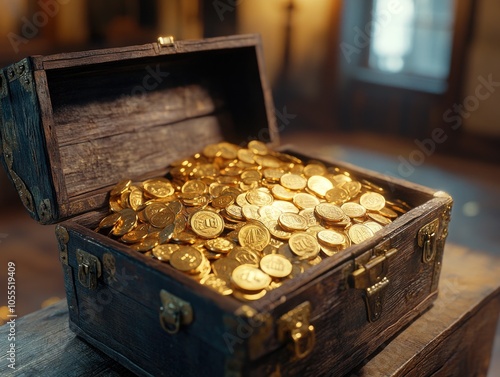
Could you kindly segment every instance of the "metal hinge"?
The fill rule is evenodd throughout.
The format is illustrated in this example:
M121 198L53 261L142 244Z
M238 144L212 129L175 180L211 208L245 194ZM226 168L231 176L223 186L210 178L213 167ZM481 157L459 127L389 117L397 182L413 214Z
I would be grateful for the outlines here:
M417 237L418 246L422 248L422 261L427 264L430 264L434 262L436 255L439 224L439 218L434 219L434 220L420 228Z
M60 260L63 265L68 265L68 249L67 245L69 241L69 234L67 230L63 226L59 225L57 225L55 229L56 239L57 237L59 248L59 252Z
M181 325L190 325L193 321L193 309L189 303L170 293L162 289L160 292L161 307L159 316L160 324L165 331L170 334L176 334L179 330Z
M92 290L97 288L97 282L102 273L101 263L97 257L91 254L80 249L76 249L76 255L78 266L78 279L80 283L85 287Z
M389 268L390 258L397 253L397 248L390 248L390 240L388 240L374 248L372 255L376 255L349 275L349 283L351 287L364 290L364 297L366 308L368 321L371 322L377 321L381 316L385 294L389 284L389 280L387 276Z
M283 315L278 319L278 337L281 342L288 342L291 340L294 356L298 359L304 358L310 354L315 344L315 327L310 323L311 309L310 301L306 301Z

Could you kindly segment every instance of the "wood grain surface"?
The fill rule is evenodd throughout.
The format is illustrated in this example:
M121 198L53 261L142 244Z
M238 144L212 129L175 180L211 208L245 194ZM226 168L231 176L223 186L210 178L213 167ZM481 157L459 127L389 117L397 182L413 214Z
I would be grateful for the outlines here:
M398 334L374 355L346 376L352 377L441 376L485 376L488 367L495 327L500 309L500 261L483 253L450 244L445 252L443 272L440 283L440 294L433 307ZM17 335L16 340L17 353L16 370L12 371L6 367L7 362L5 352L0 357L0 372L6 376L105 376L134 376L120 365L73 334L69 329L66 302L62 302L22 318L16 324ZM8 327L0 327L0 339L6 339Z

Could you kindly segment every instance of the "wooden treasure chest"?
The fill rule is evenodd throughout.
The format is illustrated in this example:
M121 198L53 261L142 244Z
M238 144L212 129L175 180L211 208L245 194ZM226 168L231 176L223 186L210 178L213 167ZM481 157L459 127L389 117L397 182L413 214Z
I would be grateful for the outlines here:
M436 295L452 202L447 194L336 161L319 161L289 149L280 149L271 91L264 75L261 39L253 34L191 41L174 41L168 37L147 45L26 58L0 71L1 156L5 168L30 216L43 224L59 223L56 230L64 273L71 330L139 375L164 376L237 376L344 375L430 306Z

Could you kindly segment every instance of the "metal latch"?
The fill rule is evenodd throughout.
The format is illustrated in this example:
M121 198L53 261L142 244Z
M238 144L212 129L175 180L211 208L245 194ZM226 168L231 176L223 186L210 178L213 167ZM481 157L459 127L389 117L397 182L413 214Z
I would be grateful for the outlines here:
M102 273L101 264L98 258L91 254L80 249L76 249L76 254L78 266L78 279L81 284L85 287L89 289L97 289L97 281Z
M427 264L432 264L436 256L437 248L437 236L439 225L439 218L436 218L431 222L423 226L419 231L417 237L418 246L422 248L422 261Z
M187 302L172 294L162 289L160 292L160 297L162 305L160 308L160 314L159 316L160 324L165 331L170 334L176 334L179 330L181 325L189 325L193 320L193 311L191 305Z
M373 254L377 255L354 271L349 277L349 282L351 287L364 290L364 298L366 306L367 318L369 322L377 321L381 316L384 298L389 282L387 276L389 268L389 259L397 252L397 248L390 248L390 239L375 248Z
M159 36L157 40L159 47L167 47L174 46L174 37L172 36Z
M283 315L278 319L278 337L281 342L287 342L291 337L294 355L298 359L304 358L310 354L315 344L315 328L310 323L311 306L309 301L306 301Z

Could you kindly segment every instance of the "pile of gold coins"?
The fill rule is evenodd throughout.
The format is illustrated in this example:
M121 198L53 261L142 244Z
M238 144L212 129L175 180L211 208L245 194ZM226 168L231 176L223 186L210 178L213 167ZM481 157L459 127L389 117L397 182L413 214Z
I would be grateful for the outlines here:
M167 176L134 183L127 179L120 182L111 190L109 202L111 213L102 220L96 230L127 244L133 249L166 263L224 295L232 295L241 300L255 300L328 257L369 238L399 215L410 209L408 204L398 199L390 201L384 189L363 179L357 180L350 173L335 167L328 167L318 160L305 163L294 156L273 151L260 141L251 141L246 148L223 142L206 146L201 153L173 164Z

